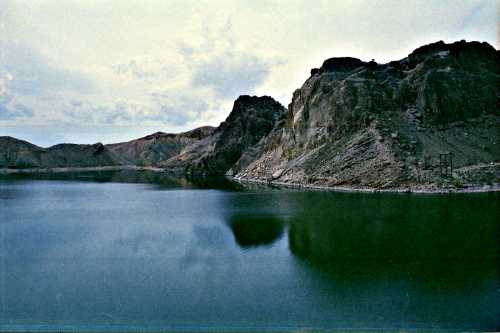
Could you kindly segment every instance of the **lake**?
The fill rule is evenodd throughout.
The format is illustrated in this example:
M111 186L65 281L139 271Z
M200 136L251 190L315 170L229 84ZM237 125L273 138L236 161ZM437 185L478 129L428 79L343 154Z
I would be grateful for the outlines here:
M159 173L126 171L116 172L3 176L0 180L0 331L160 331L265 331L294 330L298 328L335 329L385 329L494 330L500 328L500 272L497 262L500 258L500 193L429 195L348 193L297 190L242 185L218 179L186 180Z

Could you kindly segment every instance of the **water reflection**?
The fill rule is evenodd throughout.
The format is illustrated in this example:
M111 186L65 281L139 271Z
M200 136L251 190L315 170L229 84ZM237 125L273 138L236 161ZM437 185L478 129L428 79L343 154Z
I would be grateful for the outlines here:
M164 188L191 188L233 190L243 190L244 188L241 184L231 181L224 177L218 177L212 176L206 177L196 176L186 177L182 175L174 174L166 172L126 170L107 170L103 171L82 171L62 172L22 173L0 174L0 182L43 180L80 181L108 183L108 182L119 183L129 183L152 184Z
M498 266L500 255L498 212L499 208L498 194L435 196L379 195L304 192L268 193L256 198L250 196L232 197L229 206L238 207L245 205L275 214L269 216L256 214L250 209L244 212L239 208L229 219L229 225L238 244L243 247L274 243L286 229L289 252L298 259L294 275L300 275L302 284L310 287L309 291L318 309L334 308L338 324L357 313L357 327L372 327L449 328L489 329L498 327L500 315L500 270ZM467 310L471 305L476 311ZM345 325L353 325L348 320Z
M145 330L155 321L157 330L217 330L222 327L260 331L265 327L290 327L349 328L494 330L500 325L499 228L498 217L500 201L498 193L442 196L384 195L249 189L241 191L224 183L216 186L206 179L199 183L151 174L119 173L97 177L96 181L59 182L16 180L0 181L0 249L1 297L6 306L0 313L0 330L7 330L3 323L55 323L47 329L59 330L58 321L111 324L121 322L120 330ZM195 185L220 188L224 191L197 190ZM148 183L153 185L118 184L114 181Z
M284 224L282 220L276 217L270 216L259 216L235 215L229 220L229 225L234 235L236 243L243 248L245 248L271 244L283 236Z
M344 224L340 223L297 218L290 221L288 238L290 251L305 264L329 282L342 285L380 280L396 279L413 282L424 288L447 290L463 290L481 285L486 281L494 281L500 278L497 263L500 258L498 254L498 246L495 242L495 228L490 228L486 225L475 233L470 228L467 232L454 230L443 234L440 226L435 226L431 219L421 222L418 228L403 225L377 227L363 221L354 221Z
M310 261L380 260L396 262L457 260L464 261L500 260L499 228L498 219L499 204L494 195L485 194L481 197L453 196L418 197L397 195L349 196L334 196L327 194L308 193L300 196L298 204L303 208L290 220L289 233L290 250L296 255Z

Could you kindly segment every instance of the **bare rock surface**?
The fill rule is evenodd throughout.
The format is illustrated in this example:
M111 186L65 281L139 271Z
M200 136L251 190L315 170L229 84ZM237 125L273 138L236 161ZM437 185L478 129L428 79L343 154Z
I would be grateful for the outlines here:
M234 103L233 108L226 120L215 130L213 135L191 146L187 147L177 156L161 164L166 168L176 170L183 170L188 173L199 174L218 174L235 173L232 169L237 162L241 165L247 165L241 159L242 155L248 154L251 149L270 134L273 129L284 124L287 112L282 105L270 97L266 96L261 97L244 95L239 97ZM255 156L249 159L248 164L259 156L261 150L257 149Z
M418 48L406 58L385 64L366 62L353 58L334 58L326 60L320 68L311 70L311 75L300 89L295 91L288 109L288 121L281 131L275 131L262 147L260 156L236 174L238 179L255 179L291 183L330 186L342 185L381 188L420 184L433 184L441 181L439 154L451 152L454 168L500 161L500 127L499 90L500 83L499 52L486 43L460 41L450 44L439 42ZM498 182L498 177L493 177L491 181Z

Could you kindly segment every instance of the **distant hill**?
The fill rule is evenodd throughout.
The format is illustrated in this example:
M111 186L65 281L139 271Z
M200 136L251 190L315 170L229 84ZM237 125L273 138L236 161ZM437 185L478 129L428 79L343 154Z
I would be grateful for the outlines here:
M178 154L185 147L191 145L212 134L215 128L207 126L178 134L170 134L158 132L148 136L127 142L105 145L98 143L92 145L76 144L58 144L45 149L27 142L10 137L0 137L0 168L12 168L16 169L27 168L87 167L128 165L151 166Z
M113 155L115 160L122 164L137 165L145 166L146 165L156 165L159 163L179 154L182 149L195 143L213 134L215 127L205 126L193 130L188 132L177 134L172 134L159 132L134 140L127 142L105 145Z

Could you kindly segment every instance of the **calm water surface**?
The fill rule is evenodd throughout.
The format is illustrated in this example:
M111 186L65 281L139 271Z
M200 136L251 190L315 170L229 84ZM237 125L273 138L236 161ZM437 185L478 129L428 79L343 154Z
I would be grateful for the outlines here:
M500 328L500 273L497 262L500 258L500 194L438 195L355 194L244 187L229 182L208 180L192 182L151 173L116 172L112 173L40 176L9 176L0 179L0 331L93 330L105 331L152 330L203 331L234 330L281 330L301 328L340 329L375 329L495 330Z

